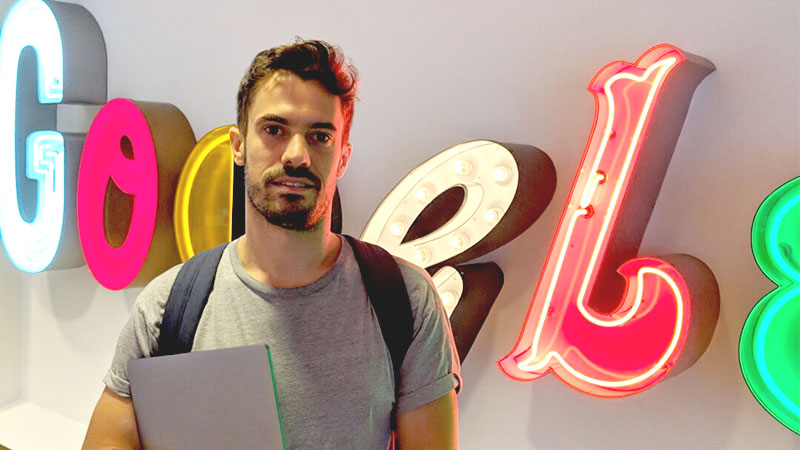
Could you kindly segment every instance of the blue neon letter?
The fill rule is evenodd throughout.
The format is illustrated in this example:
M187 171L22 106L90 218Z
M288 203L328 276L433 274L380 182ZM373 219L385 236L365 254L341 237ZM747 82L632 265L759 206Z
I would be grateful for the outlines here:
M36 211L33 222L27 222L21 215L17 199L17 186L15 160L15 116L18 66L22 50L29 45L37 54L38 80L38 99L41 104L53 104L62 102L64 70L62 40L57 21L51 9L41 0L20 0L11 8L0 30L0 237L12 262L21 270L32 273L39 272L48 267L53 260L59 245L64 219L65 185L63 136L55 131L35 131L26 138L26 175L36 181L38 189Z

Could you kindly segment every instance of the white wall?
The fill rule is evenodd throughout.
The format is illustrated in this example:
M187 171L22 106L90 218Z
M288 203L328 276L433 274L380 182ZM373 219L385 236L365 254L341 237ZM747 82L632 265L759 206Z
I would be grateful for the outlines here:
M544 1L412 1L387 3L371 1L238 1L224 7L221 2L179 0L122 2L81 0L102 27L108 49L109 96L173 103L185 113L199 138L216 126L234 122L235 92L241 74L256 51L300 37L325 39L341 45L362 73L363 83L351 138L355 148L351 167L341 183L345 232L358 235L383 196L413 167L449 145L479 138L536 145L552 156L560 180L554 199L542 217L521 237L486 257L504 267L506 284L463 367L464 389L459 399L462 448L565 449L800 449L800 439L763 410L744 385L737 361L738 335L750 308L773 287L757 268L750 253L750 225L757 206L777 186L800 173L800 8L797 1L640 0L548 2ZM703 359L687 371L633 397L606 401L575 392L550 375L532 383L514 382L502 375L495 364L515 343L591 125L595 105L585 86L600 67L615 59L634 60L647 48L665 41L714 61L718 69L698 87L639 254L691 253L705 261L714 271L721 289L721 314L713 340ZM20 273L4 259L0 263L0 404L16 399L37 405L86 426L120 329L139 289L111 292L99 286L85 268L31 275ZM11 2L3 0L3 15Z

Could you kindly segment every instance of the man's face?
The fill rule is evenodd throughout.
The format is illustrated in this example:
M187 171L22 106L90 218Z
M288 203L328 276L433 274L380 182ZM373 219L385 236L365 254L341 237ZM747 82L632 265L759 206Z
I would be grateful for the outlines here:
M306 81L291 73L280 71L257 83L248 112L247 135L243 136L235 126L230 131L235 163L245 166L245 185L250 205L270 223L290 230L311 230L327 222L336 185L336 179L344 173L351 151L351 144L341 142L344 123L340 99L326 91L319 82L312 80Z

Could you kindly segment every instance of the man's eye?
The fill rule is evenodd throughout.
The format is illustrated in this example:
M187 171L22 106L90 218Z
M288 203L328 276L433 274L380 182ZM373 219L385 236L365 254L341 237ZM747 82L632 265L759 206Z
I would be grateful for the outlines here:
M326 144L330 142L332 138L329 134L321 132L318 132L313 135L315 141L325 144Z
M264 128L264 129L267 134L272 135L277 135L281 133L281 127L280 127L276 125L269 125Z

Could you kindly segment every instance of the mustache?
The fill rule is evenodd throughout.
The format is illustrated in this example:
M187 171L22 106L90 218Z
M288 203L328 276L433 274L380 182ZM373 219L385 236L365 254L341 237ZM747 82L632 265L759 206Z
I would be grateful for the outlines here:
M316 189L321 188L321 180L308 169L310 168L303 166L298 167L288 166L284 166L283 168L275 173L271 173L265 178L264 183L268 184L282 177L305 178L312 182Z

